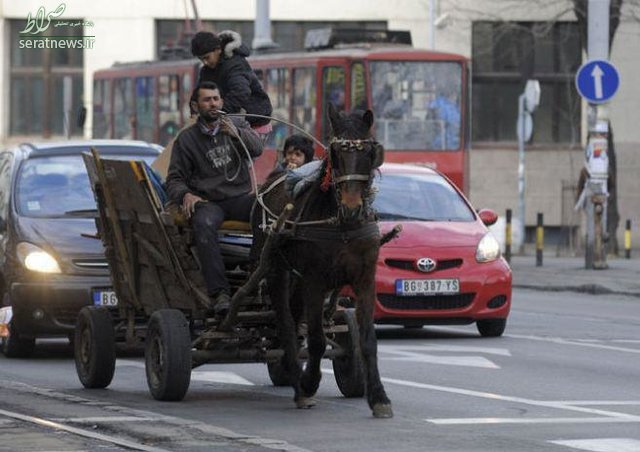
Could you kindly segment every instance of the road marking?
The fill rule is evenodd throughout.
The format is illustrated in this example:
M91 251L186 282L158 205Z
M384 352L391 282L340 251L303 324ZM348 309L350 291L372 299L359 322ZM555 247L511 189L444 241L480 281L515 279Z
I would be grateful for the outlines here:
M447 356L435 355L424 352L428 352L482 353L506 356L512 356L507 349L499 348L465 346L430 345L420 346L395 346L383 345L378 348L380 359L399 361L407 361L421 363L477 367L482 368L499 369L500 367L487 358L480 356ZM397 355L390 357L384 356L384 354Z
M640 349L633 349L608 345L583 342L575 340L569 340L561 338L545 337L526 335L509 334L503 336L519 339L523 339L547 342L549 342L566 345L574 345L586 347L625 352L629 353L640 354Z
M640 416L629 415L629 414L572 405L557 401L544 401L512 396L507 396L495 393L487 392L444 386L420 383L411 381L382 377L381 380L385 383L394 384L413 388L424 389L469 396L505 402L511 402L534 406L563 410L617 419L625 419L625 422L640 422ZM333 374L332 370L323 368L322 371ZM431 423L436 419L426 419Z
M598 439L572 440L564 440L548 441L551 443L582 450L597 452L638 452L640 449L640 440L628 438L600 438Z
M231 372L207 371L193 371L191 375L191 380L220 383L230 384L245 385L253 386L255 384L248 380L247 380L235 373Z
M194 370L191 374L191 381L201 381L215 383L246 385L252 386L255 384L248 380L247 380L235 373L231 372L210 371L198 370ZM119 359L115 362L117 367L121 366L125 367L127 366L145 369L145 365L144 362L129 360L121 360Z
M634 419L628 419L608 417L566 417L544 418L498 418L489 417L485 418L429 418L423 419L428 422L439 425L467 425L490 424L555 424L578 423L635 423L640 422L640 418Z
M640 400L634 401L593 401L587 400L583 401L575 400L569 400L567 401L558 401L561 403L569 405L576 405L593 406L622 405L633 406L640 405Z

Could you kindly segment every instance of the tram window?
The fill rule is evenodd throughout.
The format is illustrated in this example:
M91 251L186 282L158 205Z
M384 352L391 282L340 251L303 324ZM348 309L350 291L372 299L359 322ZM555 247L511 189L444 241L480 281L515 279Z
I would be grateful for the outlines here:
M289 119L289 113L288 109L289 103L289 73L287 69L283 68L275 68L266 70L267 79L266 80L266 91L271 101L273 109L272 117L288 121ZM278 121L272 121L273 132L270 136L268 143L268 147L273 147L277 149L281 149L287 136L291 133L287 125Z
M111 80L94 80L93 99L93 129L92 136L97 139L100 138L111 138Z
M298 68L293 70L293 91L292 114L292 122L309 133L315 134L316 116L316 85L315 68L310 67L308 68Z
M154 114L153 116L155 95L154 92L154 79L151 77L139 77L135 79L136 90L136 139L152 142L154 138Z
M366 82L364 66L362 63L358 62L353 64L351 68L351 109L367 110Z
M329 102L330 104L331 102L338 111L344 111L345 107L345 69L342 67L326 67L323 72L323 86L322 90L323 94L323 118L322 122L323 126L323 131L322 135L326 142L329 138L329 128L326 116Z
M133 127L135 123L135 115L133 102L134 98L132 90L133 81L129 78L121 78L115 80L114 93L114 138L119 139L126 138L130 139L134 137L134 132Z
M178 132L181 121L181 111L179 86L179 75L161 75L158 80L158 91L159 119L160 128L159 137L159 144L163 145L167 144L174 135Z

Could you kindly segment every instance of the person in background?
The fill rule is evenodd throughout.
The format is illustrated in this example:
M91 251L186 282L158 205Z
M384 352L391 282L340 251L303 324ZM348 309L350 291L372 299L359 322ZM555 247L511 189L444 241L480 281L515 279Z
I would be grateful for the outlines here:
M209 296L216 315L224 315L228 311L230 300L230 287L225 275L225 268L218 240L218 230L224 220L248 221L255 198L251 193L252 187L248 165L248 158L240 141L244 143L251 158L255 158L262 154L263 145L260 137L244 118L220 115L224 103L217 85L212 82L201 82L194 91L191 103L199 115L196 123L180 132L174 143L166 181L166 187L170 199L181 207L186 217L191 219L197 252Z
M199 76L199 83L206 81L216 82L224 97L225 111L229 113L243 113L270 116L272 112L272 105L259 80L247 61L250 51L242 42L239 34L232 31L224 31L217 35L210 32L201 31L194 36L191 42L191 53L203 63ZM271 130L270 118L256 117L247 115L246 119L254 130L260 134L265 142Z
M313 160L314 153L313 146L313 141L309 138L301 134L293 134L285 140L283 148L283 161L281 165L281 169L295 169Z

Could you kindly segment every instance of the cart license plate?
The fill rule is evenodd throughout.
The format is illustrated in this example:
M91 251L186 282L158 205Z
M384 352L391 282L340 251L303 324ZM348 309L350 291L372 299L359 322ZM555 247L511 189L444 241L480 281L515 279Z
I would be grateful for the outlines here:
M396 280L396 294L402 296L421 295L444 294L456 294L460 292L459 279L425 279L423 280Z
M93 301L94 305L99 306L118 306L118 300L115 291L104 291L100 290L93 292Z

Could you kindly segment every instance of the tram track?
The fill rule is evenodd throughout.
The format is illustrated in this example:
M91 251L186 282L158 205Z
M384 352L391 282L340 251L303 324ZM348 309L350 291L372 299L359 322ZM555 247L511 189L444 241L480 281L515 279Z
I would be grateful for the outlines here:
M155 452L178 450L182 451L215 449L228 451L245 450L278 450L294 452L305 452L306 450L281 440L265 438L241 433L195 420L126 407L97 399L92 399L23 383L0 380L0 400L4 401L0 414L0 433L7 433L19 444L12 444L11 450L60 450L61 441L66 441L73 447L64 447L64 450L72 450L83 441L94 447L114 446L114 450L124 449ZM33 434L33 428L38 431L32 435L33 442L42 446L34 448L22 447L20 432L25 429ZM87 450L85 445L76 450ZM69 437L60 434L65 432Z

